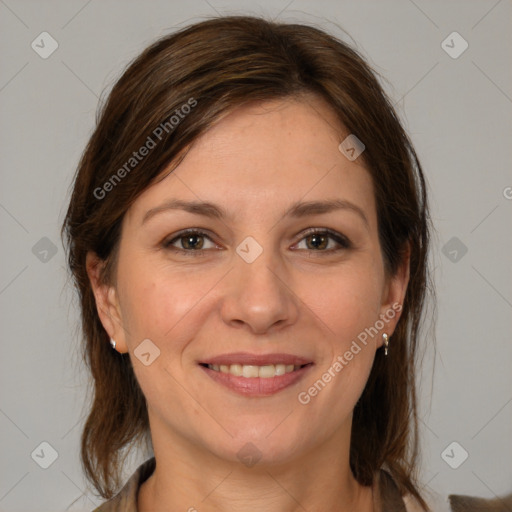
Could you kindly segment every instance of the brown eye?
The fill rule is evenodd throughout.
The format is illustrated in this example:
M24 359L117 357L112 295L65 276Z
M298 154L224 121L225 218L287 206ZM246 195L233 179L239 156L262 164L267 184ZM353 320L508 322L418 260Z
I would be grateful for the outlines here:
M301 241L305 240L306 247L303 249L314 252L331 252L350 248L351 245L348 239L344 236L336 232L329 230L317 230L319 229L307 232L305 237ZM334 241L334 247L332 243L329 242Z
M316 233L307 237L306 236L306 241L310 241L310 243L306 242L308 246L308 249L324 249L328 247L330 237L322 234L321 234Z
M193 234L189 234L184 236L179 237L179 240L181 240L182 247L185 249L194 249L194 250L202 248L204 244L204 240L203 240L201 235Z
M215 245L207 234L201 231L190 229L189 230L183 231L172 238L163 242L163 247L167 249L189 255L201 255L204 249L215 248ZM211 247L205 247L205 240L209 240L212 245Z

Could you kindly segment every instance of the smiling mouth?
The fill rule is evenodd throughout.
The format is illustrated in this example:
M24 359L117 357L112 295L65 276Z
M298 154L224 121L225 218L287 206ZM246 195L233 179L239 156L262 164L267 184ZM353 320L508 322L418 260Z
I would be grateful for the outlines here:
M310 374L315 364L310 358L289 353L278 353L258 354L246 352L238 352L221 354L206 358L201 361L197 361L199 367L213 382L238 394L248 397L267 397L298 384L306 375Z
M203 362L202 366L219 373L228 374L238 377L251 378L258 378L268 379L294 372L312 364L313 363L309 363L301 365L286 364L254 365L233 364L229 365L205 364Z

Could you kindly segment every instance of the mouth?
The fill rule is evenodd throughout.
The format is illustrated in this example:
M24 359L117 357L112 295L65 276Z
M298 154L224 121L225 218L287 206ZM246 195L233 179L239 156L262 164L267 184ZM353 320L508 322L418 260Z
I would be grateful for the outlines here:
M298 382L310 369L315 363L304 358L287 354L259 355L242 353L218 356L198 364L212 380L238 394L246 396L270 396Z

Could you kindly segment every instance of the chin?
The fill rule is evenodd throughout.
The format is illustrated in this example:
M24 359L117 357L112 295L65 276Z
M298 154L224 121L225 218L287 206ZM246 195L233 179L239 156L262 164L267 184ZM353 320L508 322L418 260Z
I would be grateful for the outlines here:
M240 428L234 438L229 440L227 446L218 446L220 457L233 462L241 463L247 467L260 466L272 466L290 463L298 456L299 449L302 445L299 440L301 436L293 436L288 429L283 429L279 431L283 426L277 426L279 422L275 422L274 426L270 428L254 429L256 428L246 429Z

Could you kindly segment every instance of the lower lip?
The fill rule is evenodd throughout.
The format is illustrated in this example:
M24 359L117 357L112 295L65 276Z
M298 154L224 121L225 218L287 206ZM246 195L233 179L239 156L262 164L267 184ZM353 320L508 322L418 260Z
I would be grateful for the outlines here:
M235 376L229 373L222 373L200 365L207 375L215 381L236 392L242 395L259 397L270 396L298 382L309 370L314 365L310 364L292 372L270 378L264 378L256 377L252 378L240 377Z

